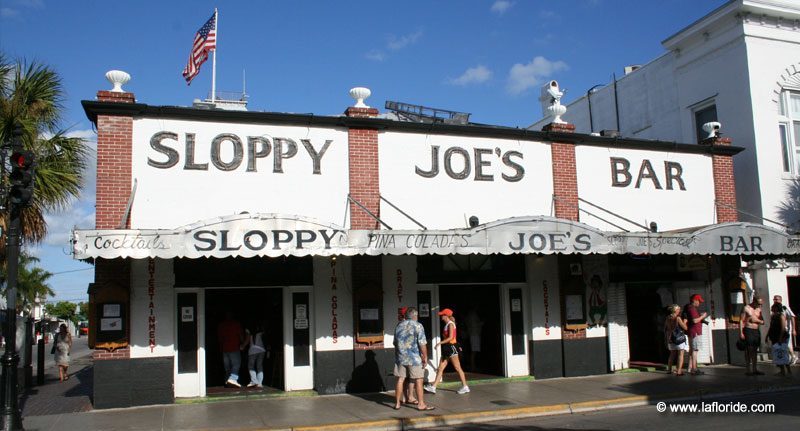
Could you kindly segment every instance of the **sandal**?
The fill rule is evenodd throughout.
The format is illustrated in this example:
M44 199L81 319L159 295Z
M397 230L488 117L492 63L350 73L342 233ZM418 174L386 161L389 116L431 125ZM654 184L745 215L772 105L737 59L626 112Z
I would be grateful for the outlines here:
M427 406L424 408L418 408L418 410L423 411L428 411L435 410L435 407L431 406Z
M413 405L415 406L419 404L419 402L417 401L409 401L404 403L408 405Z
M392 407L394 408L392 409L396 410L400 410L401 407L396 405Z

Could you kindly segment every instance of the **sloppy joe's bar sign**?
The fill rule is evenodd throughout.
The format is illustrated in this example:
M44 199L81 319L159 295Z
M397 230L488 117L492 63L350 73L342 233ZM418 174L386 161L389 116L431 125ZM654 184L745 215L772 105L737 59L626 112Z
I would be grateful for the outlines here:
M339 128L309 127L297 126L145 119L134 120L132 177L137 179L137 188L131 211L131 226L138 229L151 228L155 229L172 228L222 214L253 213L272 211L288 214L303 214L331 223L340 217L342 206L349 190L348 179L347 131ZM208 248L233 240L231 236L223 239L221 231L216 238L209 234L199 235ZM254 234L247 238L257 248L260 235Z
M215 219L174 230L123 230L93 231L75 230L74 235L74 251L76 258L171 258L285 256L381 255L470 254L610 254L672 254L787 255L800 254L800 238L760 225L741 223L714 225L691 232L673 233L627 233L604 232L583 224L549 217L519 217L496 221L470 229L448 230L347 230L301 217L270 214L243 215Z

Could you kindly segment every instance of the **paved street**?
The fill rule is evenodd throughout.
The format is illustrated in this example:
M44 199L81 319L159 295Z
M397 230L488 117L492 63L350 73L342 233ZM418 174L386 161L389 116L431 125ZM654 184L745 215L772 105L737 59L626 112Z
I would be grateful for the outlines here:
M714 398L706 400L706 405L715 401L721 403L774 404L776 413L658 413L655 405L572 414L479 424L471 424L459 426L437 427L432 430L516 431L521 430L541 431L560 430L639 430L645 428L650 431L669 431L690 429L709 431L731 431L763 430L768 423L768 430L782 430L797 429L800 422L800 390L736 397Z

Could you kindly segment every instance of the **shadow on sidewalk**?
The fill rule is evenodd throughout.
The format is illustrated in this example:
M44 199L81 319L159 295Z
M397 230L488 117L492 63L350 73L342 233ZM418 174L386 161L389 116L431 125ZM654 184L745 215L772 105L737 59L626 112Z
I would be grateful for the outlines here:
M52 375L46 375L44 385L34 386L23 393L19 401L19 407L24 417L31 416L81 412L92 410L93 398L93 365L90 364L71 374L69 380L62 382Z

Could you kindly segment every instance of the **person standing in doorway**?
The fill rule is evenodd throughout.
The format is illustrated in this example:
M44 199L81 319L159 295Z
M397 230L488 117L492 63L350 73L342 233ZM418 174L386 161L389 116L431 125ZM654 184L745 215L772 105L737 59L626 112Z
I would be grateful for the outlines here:
M242 327L239 322L234 319L232 312L226 310L224 320L218 325L217 332L220 348L222 352L225 371L227 378L225 384L239 388L242 387L238 382L238 374L241 364L241 351L244 347L243 343L244 339Z
M59 327L59 331L54 339L55 347L55 355L54 360L59 370L59 377L62 382L69 379L68 370L70 359L69 355L72 347L72 337L68 330L66 324L61 324Z
M689 345L689 359L688 370L689 374L700 375L705 374L698 369L697 359L702 335L702 328L703 322L708 316L707 312L700 313L698 309L699 305L704 302L702 296L698 294L691 295L690 302L684 308L686 324L688 328L687 332Z
M427 385L425 389L432 393L436 393L436 387L442 380L444 371L449 361L453 365L460 379L462 386L457 392L459 394L465 394L470 392L465 375L460 365L459 354L461 349L457 342L457 335L456 322L451 309L446 308L438 313L442 320L444 327L442 331L442 339L434 348L441 346L441 358L436 377L433 384Z
M668 307L669 316L667 316L664 327L665 338L667 342L668 349L670 352L667 367L667 373L672 374L672 366L677 356L677 376L683 376L684 351L688 348L686 333L687 326L684 320L680 315L681 306L673 304Z
M762 311L763 299L758 295L754 293L751 303L744 307L743 311L740 317L740 339L745 341L745 353L747 370L746 375L750 376L755 375L764 375L764 373L757 370L757 352L760 346L761 341L760 330L760 325L764 325Z
M423 366L427 361L428 354L426 338L424 328L418 321L418 313L415 307L407 307L405 315L405 319L397 324L394 335L395 361L394 374L397 378L394 410L400 410L402 401L405 379L414 380L417 398L417 409L425 411L434 410L434 407L426 405L424 401L422 379L425 375Z
M246 386L249 388L254 387L263 388L263 366L266 350L263 340L264 334L263 325L259 323L254 326L252 333L248 331L246 335L247 340L246 343L249 344L248 357L248 368L250 376L250 383Z
M780 306L787 322L787 329L789 337L787 344L790 356L791 365L794 365L797 361L797 355L794 351L793 347L796 340L796 329L797 325L796 316L788 305L782 304L782 296L776 294L773 299L774 303L773 306L776 304Z

